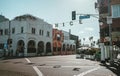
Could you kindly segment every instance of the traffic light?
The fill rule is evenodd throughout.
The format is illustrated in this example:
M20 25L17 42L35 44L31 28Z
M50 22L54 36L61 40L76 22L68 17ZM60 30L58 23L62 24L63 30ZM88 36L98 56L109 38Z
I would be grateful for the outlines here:
M76 20L76 11L72 11L72 20Z

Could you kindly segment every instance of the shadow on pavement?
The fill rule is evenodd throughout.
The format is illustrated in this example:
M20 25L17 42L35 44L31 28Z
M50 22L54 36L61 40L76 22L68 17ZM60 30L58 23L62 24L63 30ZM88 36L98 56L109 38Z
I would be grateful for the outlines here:
M101 66L105 66L106 68L110 70L115 74L118 76L120 76L120 66L117 67L113 66L109 65L111 64L100 64Z

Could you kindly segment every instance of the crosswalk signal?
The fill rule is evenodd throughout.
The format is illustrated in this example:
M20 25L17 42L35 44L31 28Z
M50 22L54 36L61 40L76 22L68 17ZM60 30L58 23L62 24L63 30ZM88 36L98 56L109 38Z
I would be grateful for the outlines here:
M72 11L72 20L76 20L76 11Z

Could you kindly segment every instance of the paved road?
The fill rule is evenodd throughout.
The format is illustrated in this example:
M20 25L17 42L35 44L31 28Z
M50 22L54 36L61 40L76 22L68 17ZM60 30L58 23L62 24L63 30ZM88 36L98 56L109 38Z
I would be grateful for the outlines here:
M76 60L75 55L67 55L65 56L54 56L38 57L25 58L17 59L1 60L0 63L0 74L4 74L1 76L8 76L3 72L7 73L6 72L8 73L12 72L12 74L16 73L15 74L17 75L11 75L12 76L118 76L116 75L111 71L106 68L107 67L100 66L100 63L95 61L93 61L82 59L77 59ZM9 75L10 76L10 73ZM20 74L22 75L19 75Z

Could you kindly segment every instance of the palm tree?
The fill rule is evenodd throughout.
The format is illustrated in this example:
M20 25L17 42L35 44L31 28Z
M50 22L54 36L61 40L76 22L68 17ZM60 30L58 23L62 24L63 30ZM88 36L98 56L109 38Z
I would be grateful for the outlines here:
M89 37L89 39L91 47L93 46L93 36Z

